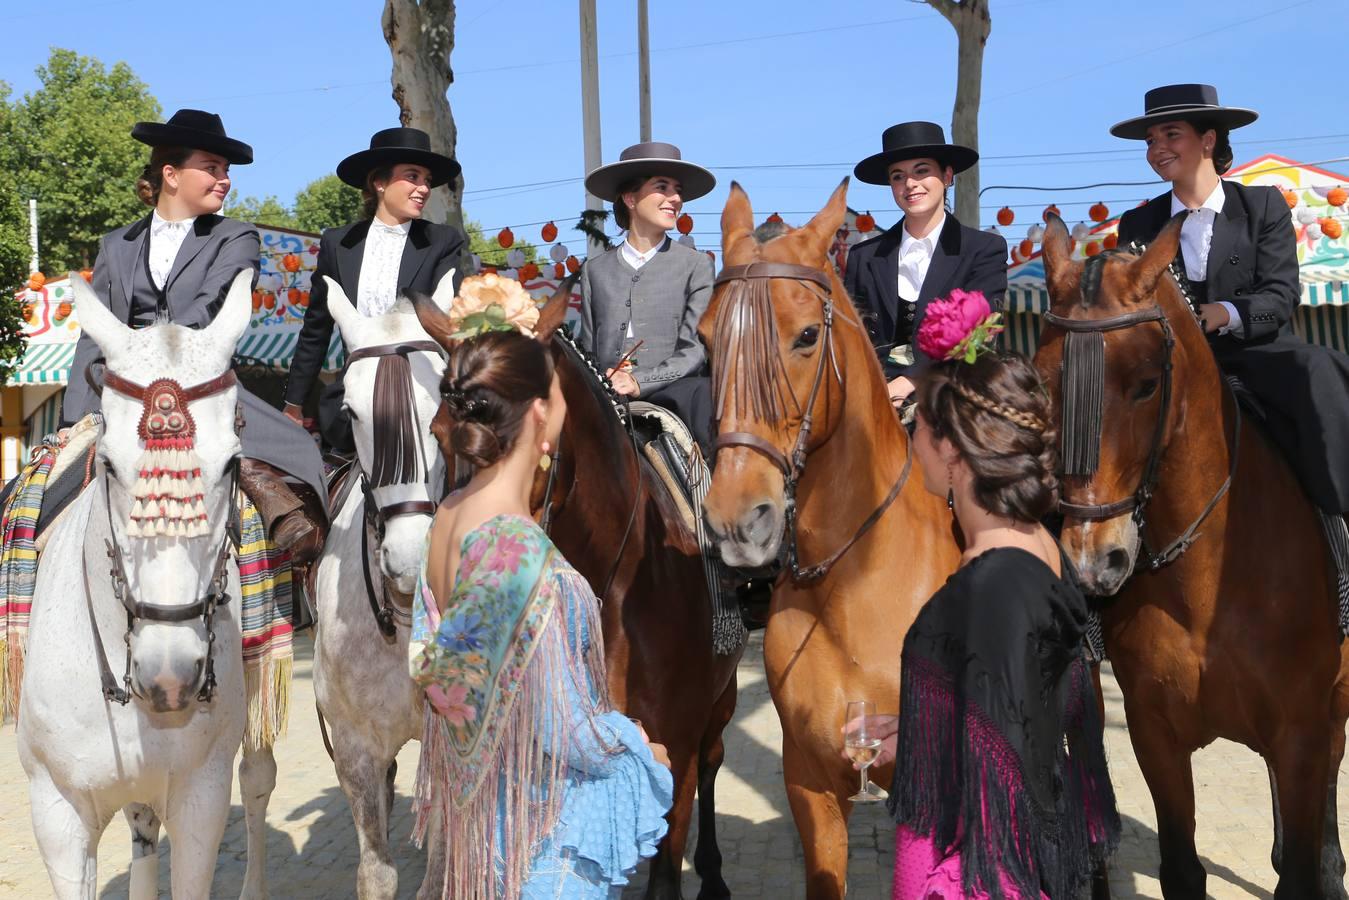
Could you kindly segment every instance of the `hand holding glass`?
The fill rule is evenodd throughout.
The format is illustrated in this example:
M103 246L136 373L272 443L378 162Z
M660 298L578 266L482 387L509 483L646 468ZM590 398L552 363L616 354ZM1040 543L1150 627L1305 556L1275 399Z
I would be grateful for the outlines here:
M888 797L886 792L869 781L868 768L876 759L882 748L883 738L876 730L874 704L868 701L850 701L847 706L845 732L845 753L861 770L861 786L858 793L850 797L851 801L859 803L877 802Z

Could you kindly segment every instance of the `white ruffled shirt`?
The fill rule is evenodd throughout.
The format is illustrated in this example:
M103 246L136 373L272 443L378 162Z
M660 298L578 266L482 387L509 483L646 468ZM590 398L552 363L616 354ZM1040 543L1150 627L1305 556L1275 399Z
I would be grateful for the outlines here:
M410 229L411 221L396 225L389 225L375 218L371 222L365 241L358 286L357 309L360 314L366 316L377 316L386 312L396 304L398 296L398 279L403 252Z
M1190 210L1182 226L1180 240L1186 276L1192 281L1206 281L1214 226L1218 214L1222 211L1225 199L1224 187L1221 180L1199 208ZM1214 300L1225 308L1229 316L1229 323L1218 330L1220 335L1241 329L1242 319L1237 309L1230 301ZM1175 216L1188 209L1172 192L1171 215Z
M926 237L918 238L909 233L907 228L903 229L899 253L897 284L898 294L902 300L913 302L917 301L936 248L937 242L944 226L944 213Z
M191 230L195 221L195 217L174 221L163 219L156 210L152 214L149 238L149 270L155 286L161 290L165 288L181 245Z

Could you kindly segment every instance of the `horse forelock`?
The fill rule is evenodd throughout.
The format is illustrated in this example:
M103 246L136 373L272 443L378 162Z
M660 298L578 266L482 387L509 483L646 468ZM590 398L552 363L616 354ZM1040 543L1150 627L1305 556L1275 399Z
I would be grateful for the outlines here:
M370 477L373 487L419 482L425 479L424 465L425 453L422 437L423 430L418 413L410 360L407 354L397 353L379 357L374 378L372 420L374 435Z

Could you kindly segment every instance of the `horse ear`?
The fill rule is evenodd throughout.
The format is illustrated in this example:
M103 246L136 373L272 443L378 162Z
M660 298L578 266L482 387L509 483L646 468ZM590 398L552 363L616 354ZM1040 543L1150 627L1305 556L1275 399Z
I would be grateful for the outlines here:
M1061 218L1055 214L1049 213L1042 245L1046 279L1052 303L1067 302L1075 295L1075 287L1080 276L1081 264L1071 260L1071 240L1067 227Z
M562 325L565 319L572 290L579 276L579 269L577 273L569 273L559 284L557 288L541 310L535 332L537 340L545 344L549 343L557 329Z
M417 291L410 291L406 294L411 301L415 312L421 325L428 335L448 351L459 342L452 337L455 330L448 315L432 297Z
M847 192L850 178L845 177L833 193L823 209L812 218L812 220L800 230L808 233L815 244L827 248L832 244L838 230L843 224L847 210Z
M1143 294L1150 295L1158 280L1171 264L1179 251L1181 229L1186 213L1182 212L1171 219L1135 264L1139 273L1136 283Z
M232 354L239 339L247 328L252 314L251 296L253 283L257 273L252 267L245 267L234 276L222 305L214 319L205 330L210 336L211 342L226 349L227 353Z
M70 283L74 294L73 307L82 332L87 335L96 343L106 356L131 329L118 319L103 302L92 288L78 272L70 272Z
M359 313L352 305L341 286L332 278L325 275L324 279L327 284L327 309L341 332L344 342L350 345L354 343L362 318Z
M454 279L457 269L451 268L440 279L433 291L432 298L440 309L446 312L450 310L455 294Z
M736 181L733 180L721 220L723 258L728 253L730 248L744 236L752 234L754 229L753 211L748 196Z

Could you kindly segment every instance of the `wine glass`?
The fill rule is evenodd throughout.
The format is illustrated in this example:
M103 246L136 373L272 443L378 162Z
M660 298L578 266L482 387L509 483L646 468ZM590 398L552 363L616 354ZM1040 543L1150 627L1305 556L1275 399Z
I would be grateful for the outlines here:
M871 701L858 700L848 702L846 716L845 750L847 757L860 767L861 786L858 792L849 798L852 802L859 803L879 802L889 796L884 790L869 781L868 769L880 752L883 739L874 732L873 718L876 711Z

